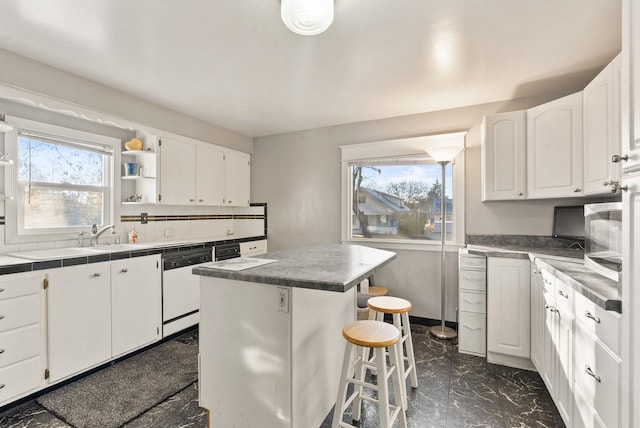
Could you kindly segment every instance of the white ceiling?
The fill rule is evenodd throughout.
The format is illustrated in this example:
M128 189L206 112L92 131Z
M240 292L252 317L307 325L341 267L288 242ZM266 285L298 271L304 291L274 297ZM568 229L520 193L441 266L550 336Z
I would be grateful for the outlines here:
M280 0L18 0L2 2L0 13L0 47L251 137L346 123L406 115L532 95L580 88L620 50L620 0L335 0L335 21L321 36L300 36L289 31L280 20Z

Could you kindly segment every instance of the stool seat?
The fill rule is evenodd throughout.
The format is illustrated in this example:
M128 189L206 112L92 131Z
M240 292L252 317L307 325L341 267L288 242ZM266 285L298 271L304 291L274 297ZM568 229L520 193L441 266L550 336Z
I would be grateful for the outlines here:
M396 313L402 313L410 311L412 308L412 304L407 300L400 298L396 297L382 296L374 297L369 299L367 303L368 307L374 311L379 312L391 314Z
M343 329L343 337L350 343L360 346L372 348L385 348L395 344L400 338L400 332L396 327L391 324L378 322L373 320L365 320L361 321L357 321L347 324Z
M370 286L367 292L365 293L360 293L369 296L384 296L388 294L388 290L386 287L380 286Z

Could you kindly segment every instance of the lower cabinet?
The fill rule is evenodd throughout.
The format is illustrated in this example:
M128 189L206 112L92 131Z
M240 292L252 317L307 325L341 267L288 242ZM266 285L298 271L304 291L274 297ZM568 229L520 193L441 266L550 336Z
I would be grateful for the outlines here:
M466 254L460 249L459 260L459 272L458 276L459 286L459 298L458 349L460 353L482 356L486 356L486 336L487 332L486 325L486 257Z
M111 335L112 356L116 357L153 342L161 338L162 315L161 311L162 299L160 255L147 256L120 260L111 262L111 318L112 322Z
M46 354L46 338L44 324L44 291L42 279L42 275L29 272L16 274L3 275L0 287L0 406L36 391L43 385L45 380Z
M532 369L530 355L530 259L494 257L487 257L487 361L519 368Z
M106 262L49 270L46 275L48 279L47 300L48 341L50 382L54 382L111 359L111 301L110 264Z

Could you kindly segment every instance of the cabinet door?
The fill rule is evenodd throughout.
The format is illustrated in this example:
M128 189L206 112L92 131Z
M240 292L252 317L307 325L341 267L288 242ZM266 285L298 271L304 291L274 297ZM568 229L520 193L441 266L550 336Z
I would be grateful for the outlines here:
M544 300L542 294L542 280L540 272L535 264L531 263L530 277L531 287L530 295L531 303L531 358L532 362L538 371L542 372L544 330L545 314Z
M582 172L583 166L582 145L582 91L527 110L527 198L546 198L582 196Z
M162 314L160 255L142 257L111 261L111 299L112 355L115 357L155 341L161 338Z
M237 206L248 206L250 197L250 164L249 157L245 155L240 155L229 153L225 154L226 166L226 205Z
M197 152L196 163L196 197L198 205L220 206L224 205L224 201L226 189L226 176L224 154L221 152L212 148L198 146L196 152Z
M556 355L555 344L557 333L557 325L555 315L555 298L552 292L543 291L542 296L542 303L544 307L542 342L542 368L540 374L546 385L548 390L552 397L556 397L556 377L554 376L556 364Z
M640 62L640 5L638 1L623 0L622 23L622 92L622 150L623 154L628 156L628 160L622 164L625 173L640 171L640 66L637 66Z
M93 263L93 264L55 269L48 272L49 284L47 291L48 309L47 313L50 380L56 381L111 359L111 307L109 263Z
M481 148L482 162L482 201L524 199L526 187L526 154L525 111L517 111L486 116L483 120Z
M568 425L573 413L573 368L574 318L573 314L559 308L554 312L556 327L555 343L556 357L554 363L555 390L554 401L564 421Z
M160 203L170 205L194 205L196 200L195 191L196 165L196 149L195 145L167 138L162 138L160 146Z
M584 194L608 193L611 188L603 183L613 180L618 181L620 177L620 164L612 162L612 155L619 154L620 116L620 97L619 90L620 58L616 57L583 91L583 111L584 175Z
M530 263L528 259L518 259L489 257L487 262L488 306L487 310L488 324L488 351L516 357L530 358Z

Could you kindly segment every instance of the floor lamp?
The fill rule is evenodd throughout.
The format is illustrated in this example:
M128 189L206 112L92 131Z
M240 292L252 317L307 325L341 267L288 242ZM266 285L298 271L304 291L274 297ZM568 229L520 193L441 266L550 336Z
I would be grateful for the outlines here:
M457 335L457 331L445 326L445 302L446 280L445 258L446 258L445 246L446 242L446 204L445 181L445 173L446 165L452 161L464 148L460 146L447 146L443 147L434 147L425 150L431 158L441 165L442 172L441 193L441 325L431 327L430 332L432 336L441 339L454 339Z

